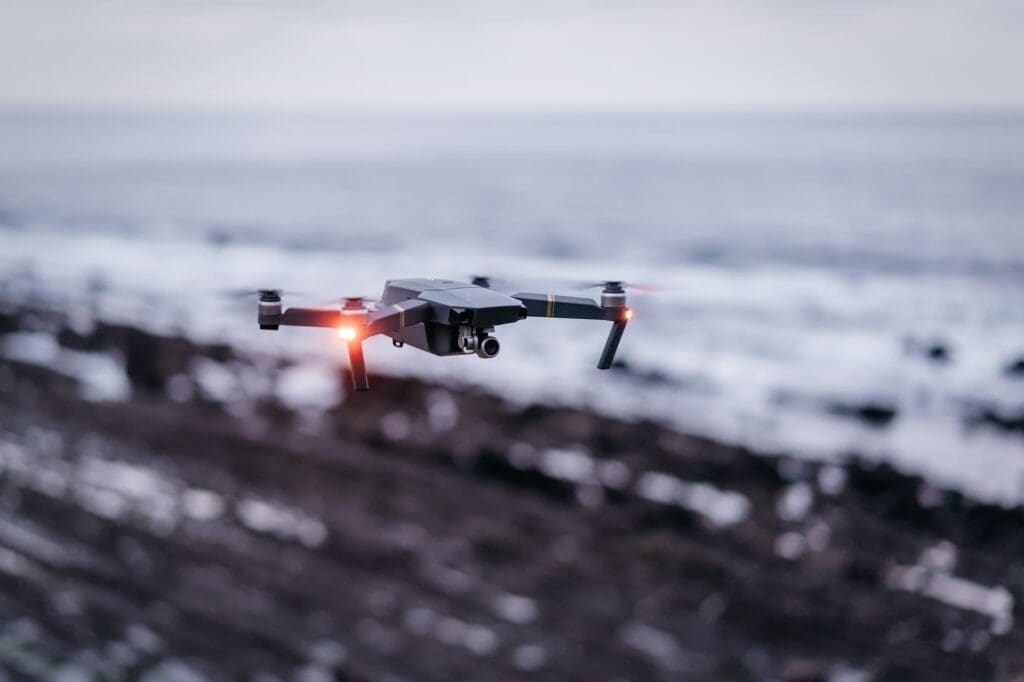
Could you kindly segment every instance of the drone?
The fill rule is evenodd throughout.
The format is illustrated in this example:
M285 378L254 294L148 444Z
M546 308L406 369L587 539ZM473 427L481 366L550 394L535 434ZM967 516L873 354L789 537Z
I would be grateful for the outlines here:
M589 298L540 293L520 293L506 295L492 289L488 277L475 277L472 282L425 278L387 280L381 297L371 309L364 297L345 297L341 307L323 308L283 307L281 289L258 289L258 323L261 330L277 330L280 326L331 327L347 345L354 391L370 390L361 342L381 333L390 337L395 347L411 346L438 356L473 355L490 360L499 354L501 345L494 332L497 326L536 317L584 319L610 321L612 325L597 365L598 369L609 370L632 310L627 306L624 282L603 281L600 302Z

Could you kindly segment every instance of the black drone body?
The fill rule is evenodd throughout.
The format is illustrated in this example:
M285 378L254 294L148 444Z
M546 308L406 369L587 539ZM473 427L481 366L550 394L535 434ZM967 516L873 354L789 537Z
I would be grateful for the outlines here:
M258 321L261 329L275 330L282 326L306 326L334 328L347 344L355 390L364 391L369 387L363 358L362 340L380 333L389 336L396 347L409 345L439 356L475 354L483 358L493 358L500 352L500 343L493 334L497 326L535 317L588 319L610 321L612 325L598 365L599 369L609 369L631 312L626 305L626 293L620 282L605 282L600 303L589 298L540 293L503 294L491 289L486 279L478 277L471 283L440 279L419 279L387 280L380 301L370 309L360 297L347 298L342 308L284 308L279 290L260 290Z

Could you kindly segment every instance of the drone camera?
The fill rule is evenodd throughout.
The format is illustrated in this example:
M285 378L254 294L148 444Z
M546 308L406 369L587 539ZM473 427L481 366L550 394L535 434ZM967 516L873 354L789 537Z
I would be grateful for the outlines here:
M478 356L485 358L492 358L497 356L500 351L500 343L497 338L490 336L485 336L480 339L476 349Z

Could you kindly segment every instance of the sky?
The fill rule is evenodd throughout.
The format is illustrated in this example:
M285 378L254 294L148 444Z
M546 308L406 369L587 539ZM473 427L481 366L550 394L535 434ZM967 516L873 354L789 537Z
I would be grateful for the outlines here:
M454 0L442 3L425 0L279 0L0 0L0 106L218 111L287 110L497 112L851 111L1015 110L1024 106L1024 1L1011 0L638 0L631 2L564 0Z

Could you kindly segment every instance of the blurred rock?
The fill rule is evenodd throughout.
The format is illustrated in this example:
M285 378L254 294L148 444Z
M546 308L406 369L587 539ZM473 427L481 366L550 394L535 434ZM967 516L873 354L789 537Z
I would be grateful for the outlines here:
M643 383L664 385L673 383L672 379L666 374L660 370L651 368L640 368L635 366L626 359L616 359L612 365L612 371L628 376Z
M837 402L830 402L827 407L829 412L837 416L856 419L872 427L886 427L898 416L898 409L893 405L885 403L868 403L856 404Z
M1024 355L1008 362L1004 368L1004 374L1008 376L1019 378L1024 376Z
M1016 413L1006 411L994 406L981 406L973 409L966 418L966 422L971 425L987 425L1003 431L1024 433L1024 411Z
M802 659L792 659L785 662L780 673L780 678L785 682L829 682L829 670L827 665L817 661Z
M913 337L908 337L904 339L904 349L908 354L918 356L936 364L945 364L951 361L953 357L953 353L952 348L949 343L939 339L924 340Z

